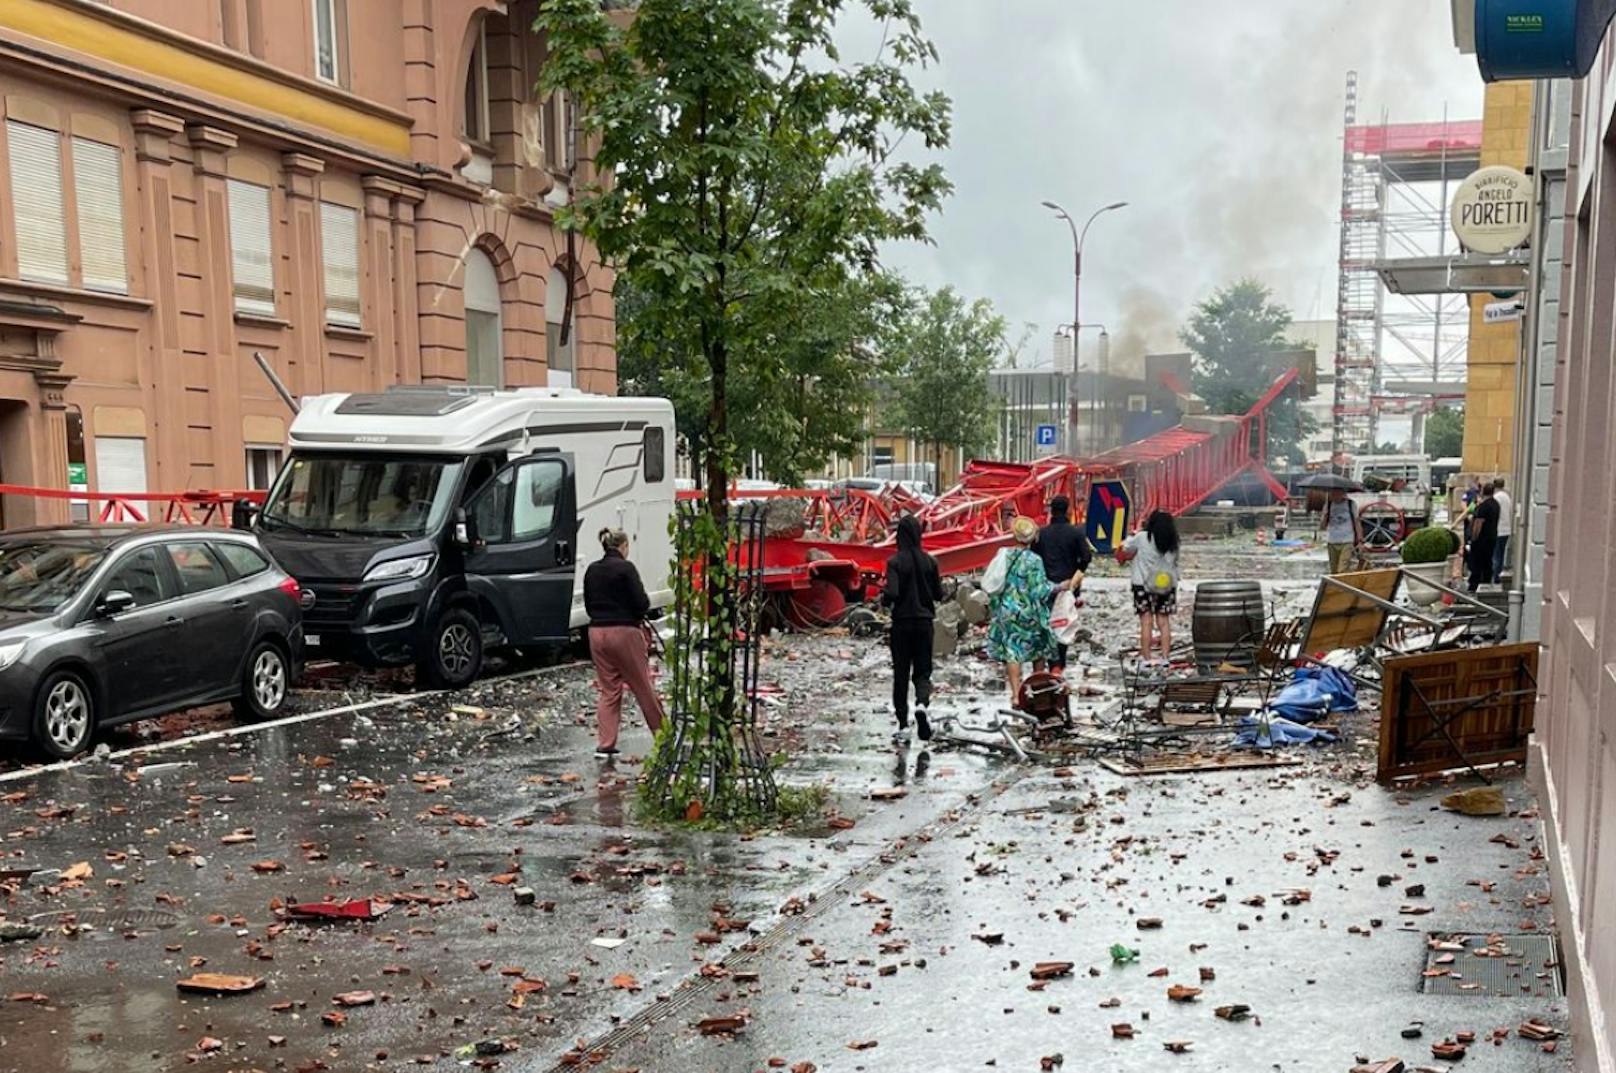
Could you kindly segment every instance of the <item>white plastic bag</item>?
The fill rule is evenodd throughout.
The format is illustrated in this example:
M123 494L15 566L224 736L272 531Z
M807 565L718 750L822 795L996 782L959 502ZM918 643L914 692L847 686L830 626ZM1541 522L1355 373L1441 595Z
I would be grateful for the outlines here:
M1075 641L1079 630L1078 613L1078 605L1075 597L1071 591L1063 588L1057 594L1050 614L1049 625L1050 629L1060 644L1069 645Z
M1004 589L1008 578L1010 548L1000 548L990 563L981 580L981 588L991 596L997 595Z

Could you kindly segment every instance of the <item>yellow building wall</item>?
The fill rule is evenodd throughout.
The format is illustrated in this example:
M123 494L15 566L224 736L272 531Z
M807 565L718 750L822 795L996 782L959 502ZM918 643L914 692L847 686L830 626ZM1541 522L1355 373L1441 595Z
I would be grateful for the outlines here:
M1511 472L1512 462L1517 365L1519 358L1521 321L1490 325L1484 324L1483 306L1498 299L1489 294L1471 297L1463 458L1464 471L1473 474L1498 474ZM1524 170L1528 163L1532 121L1533 82L1520 81L1489 84L1485 90L1481 166L1502 165Z

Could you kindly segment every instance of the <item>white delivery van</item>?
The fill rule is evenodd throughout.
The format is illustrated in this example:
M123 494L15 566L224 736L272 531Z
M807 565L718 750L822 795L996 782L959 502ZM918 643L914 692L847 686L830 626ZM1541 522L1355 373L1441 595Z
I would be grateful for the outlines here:
M674 509L674 417L668 400L596 396L568 389L493 389L430 386L393 388L381 393L306 397L290 429L290 455L252 524L266 548L303 587L306 653L375 666L414 664L427 682L459 688L477 677L486 647L563 644L588 621L582 598L583 567L600 554L597 532L607 526L625 530L653 608L671 604L669 522Z

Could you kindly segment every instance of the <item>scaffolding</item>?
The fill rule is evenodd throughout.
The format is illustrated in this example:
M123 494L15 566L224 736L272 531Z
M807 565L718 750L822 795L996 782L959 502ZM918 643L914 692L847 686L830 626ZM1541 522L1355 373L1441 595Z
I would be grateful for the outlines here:
M1480 164L1481 122L1472 120L1390 124L1384 113L1378 124L1359 125L1358 73L1348 72L1345 109L1332 449L1336 461L1378 446L1382 413L1415 414L1416 440L1421 415L1440 403L1464 396L1469 320L1468 302L1464 295L1397 295L1386 290L1376 268L1391 259L1447 254L1452 246L1447 220L1451 193Z

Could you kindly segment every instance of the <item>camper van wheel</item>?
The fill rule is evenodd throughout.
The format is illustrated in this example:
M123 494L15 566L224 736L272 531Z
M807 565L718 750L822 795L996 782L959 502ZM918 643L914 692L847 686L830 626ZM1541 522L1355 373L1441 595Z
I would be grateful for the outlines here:
M429 650L422 654L418 669L428 684L441 688L458 689L470 684L480 674L483 654L481 625L475 616L465 609L451 608L441 615L432 631Z

